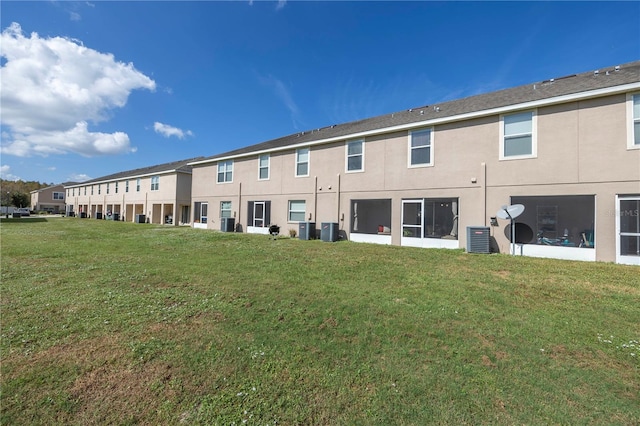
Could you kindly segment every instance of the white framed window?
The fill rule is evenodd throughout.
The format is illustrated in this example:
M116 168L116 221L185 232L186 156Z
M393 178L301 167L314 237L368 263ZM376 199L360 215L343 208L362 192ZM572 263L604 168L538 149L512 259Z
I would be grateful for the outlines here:
M302 200L290 200L288 204L288 222L300 222L305 221L306 209L306 201Z
M117 194L119 191L119 182L115 182L115 193Z
M53 192L53 200L64 200L64 193L62 192Z
M128 179L125 183L125 192L128 193L129 191L129 181Z
M268 180L270 176L270 155L268 154L262 154L264 155L260 155L258 160L259 164L259 170L258 179L261 180Z
M228 160L219 162L218 161L217 176L217 183L227 183L232 182L233 178L233 160Z
M346 164L345 168L347 173L352 172L360 172L364 171L364 140L354 140L346 143Z
M629 120L628 130L627 145L627 149L640 149L640 93L628 95L627 102L627 108Z
M310 152L309 148L301 148L296 151L296 168L295 177L302 177L309 176L309 162Z
M140 192L141 188L141 179L139 178L137 178L136 185L136 192Z
M222 201L220 204L220 217L223 218L231 218L232 216L232 205L231 201Z
M98 187L98 195L101 195L101 184L99 184Z
M533 158L537 155L536 131L537 123L537 117L535 111L529 111L500 116L500 160L510 159Z
M90 194L93 195L94 195L94 185L91 185L91 189Z
M86 186L82 188L84 188L84 192L83 190L85 197L87 194L87 187Z
M75 196L75 188L72 188L72 196Z
M159 190L159 176L155 176L151 177L151 191L155 191Z
M106 186L106 194L109 194L110 192L110 183L107 183Z
M208 221L208 203L204 202L194 202L194 219L195 223L199 223L206 224Z
M432 134L432 129L422 129L409 132L408 144L409 148L408 165L410 167L424 167L433 165Z

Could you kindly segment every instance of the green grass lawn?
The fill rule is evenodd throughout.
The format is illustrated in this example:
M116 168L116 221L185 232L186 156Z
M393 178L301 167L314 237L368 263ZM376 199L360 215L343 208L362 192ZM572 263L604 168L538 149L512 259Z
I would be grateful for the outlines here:
M420 249L341 242L334 243L217 232L106 221L59 218L36 221L6 219L1 221L1 424L164 424L277 425L572 424L637 425L640 419L640 271L639 267L493 255L472 255L461 251Z

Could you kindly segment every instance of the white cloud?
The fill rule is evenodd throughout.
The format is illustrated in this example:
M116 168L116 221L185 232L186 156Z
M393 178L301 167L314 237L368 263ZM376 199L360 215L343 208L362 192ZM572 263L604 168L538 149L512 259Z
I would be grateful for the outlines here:
M76 12L70 12L70 20L73 21L80 21L82 19L80 14Z
M89 157L101 155L111 155L129 152L136 152L136 148L130 146L130 141L128 135L122 132L109 133L89 132L87 122L77 122L74 127L67 130L32 130L28 134L14 133L12 142L1 148L3 154L25 157L33 155L47 156L53 154L63 154L72 152Z
M194 136L191 130L184 131L181 129L165 124L158 122L154 122L154 131L157 133L162 135L167 138L174 136L180 139L184 139L187 136Z
M4 165L0 166L0 177L5 180L9 180L14 181L21 180L20 177L16 176L11 173L11 167L7 165Z
M286 5L287 1L288 0L278 0L276 7L276 10L281 10Z
M137 89L155 90L155 81L135 69L133 65L116 61L112 54L102 53L84 46L80 42L61 37L41 38L36 32L25 38L19 24L13 23L1 33L2 56L6 61L0 70L0 100L2 104L2 125L8 128L2 136L2 154L24 156L75 153L86 156L117 154L135 151L131 146L128 135L122 132L106 133L89 131L88 122L96 123L107 120L111 111L126 105L130 92Z
M85 174L77 174L76 173L69 175L69 176L67 180L71 182L84 182L92 179L91 177Z

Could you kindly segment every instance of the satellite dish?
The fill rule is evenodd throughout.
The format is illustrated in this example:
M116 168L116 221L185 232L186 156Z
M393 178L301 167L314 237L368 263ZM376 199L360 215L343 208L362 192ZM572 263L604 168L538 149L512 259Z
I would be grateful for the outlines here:
M523 204L515 204L509 206L505 205L498 211L496 215L498 218L510 220L511 226L511 231L509 235L511 244L511 249L512 255L515 255L515 244L518 240L516 238L516 230L515 219L524 212L525 208Z
M514 219L523 213L525 209L524 205L520 204L516 204L508 206L504 206L497 212L496 216L501 219Z

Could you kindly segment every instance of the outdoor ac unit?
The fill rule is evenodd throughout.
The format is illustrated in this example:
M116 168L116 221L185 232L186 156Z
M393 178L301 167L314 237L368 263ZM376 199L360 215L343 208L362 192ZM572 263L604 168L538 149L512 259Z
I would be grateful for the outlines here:
M467 253L490 253L490 228L482 226L467 226Z
M334 223L323 222L321 225L321 241L334 242L338 240L338 223Z
M316 238L316 231L315 222L299 222L299 240L311 240Z
M220 230L224 232L234 232L235 230L235 218L227 217L223 217L225 218L221 218L221 228Z

